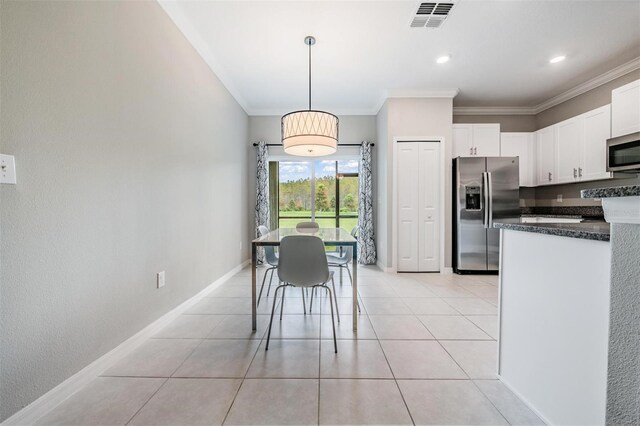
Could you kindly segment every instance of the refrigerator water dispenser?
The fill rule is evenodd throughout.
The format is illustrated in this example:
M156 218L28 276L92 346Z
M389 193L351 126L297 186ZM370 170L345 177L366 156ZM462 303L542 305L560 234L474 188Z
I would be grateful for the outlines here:
M465 186L465 210L472 211L477 211L481 210L481 195L480 186Z

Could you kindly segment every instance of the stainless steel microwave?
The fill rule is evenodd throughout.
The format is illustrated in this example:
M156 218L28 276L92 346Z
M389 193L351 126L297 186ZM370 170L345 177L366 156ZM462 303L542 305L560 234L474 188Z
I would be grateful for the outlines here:
M607 140L607 171L613 172L622 171L636 171L640 174L640 132L636 132L630 134L613 138Z

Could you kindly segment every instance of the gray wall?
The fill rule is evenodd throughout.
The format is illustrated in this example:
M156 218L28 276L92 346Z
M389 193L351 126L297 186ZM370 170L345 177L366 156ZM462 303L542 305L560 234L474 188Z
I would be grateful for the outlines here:
M269 143L276 144L281 143L281 116L249 116L249 142L247 146L249 150L249 188L248 207L249 211L248 226L251 234L255 229L255 183L256 163L255 148L253 148L252 143L263 140ZM376 142L376 116L356 115L344 115L339 117L339 143L359 143L365 140ZM374 156L378 147L374 147ZM376 170L373 172L375 177Z
M611 425L640 425L640 264L639 260L640 246L640 225L614 223L611 227L611 247L612 251L610 312L607 399L606 424Z
M1 29L1 152L16 155L18 185L0 187L1 246L0 385L1 421L26 405L190 297L247 258L247 155L248 117L156 2L2 2ZM166 270L166 287L156 290L156 272Z
M499 123L501 126L501 132L532 132L537 130L536 115L453 115L453 123Z

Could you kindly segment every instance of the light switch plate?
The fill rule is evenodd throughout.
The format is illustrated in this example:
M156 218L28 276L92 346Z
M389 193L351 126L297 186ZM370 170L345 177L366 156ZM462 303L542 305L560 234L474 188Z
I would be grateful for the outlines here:
M0 154L0 183L7 184L16 184L16 180L15 157L12 155Z
M157 273L157 287L158 289L164 287L165 285L165 271L162 271Z

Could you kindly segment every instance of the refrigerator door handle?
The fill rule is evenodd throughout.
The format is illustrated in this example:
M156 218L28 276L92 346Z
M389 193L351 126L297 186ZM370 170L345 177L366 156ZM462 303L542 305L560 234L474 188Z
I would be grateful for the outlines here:
M492 176L491 172L486 172L488 185L487 196L488 203L487 208L487 214L488 218L487 223L487 228L493 228L493 203L492 180Z
M484 228L489 228L489 212L490 208L489 195L489 185L488 172L482 172L482 187L481 208L483 216L483 224Z

